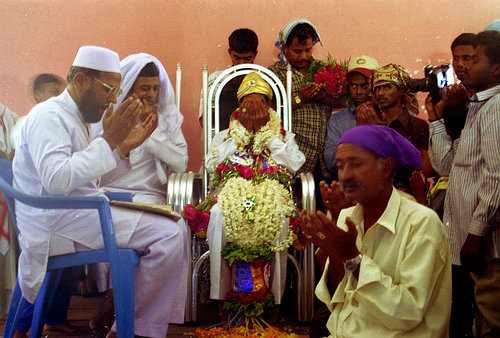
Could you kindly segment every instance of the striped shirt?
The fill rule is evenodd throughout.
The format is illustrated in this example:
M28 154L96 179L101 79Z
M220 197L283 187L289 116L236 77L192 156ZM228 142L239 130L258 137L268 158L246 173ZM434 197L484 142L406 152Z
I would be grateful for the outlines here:
M453 156L447 193L443 220L449 237L452 255L452 264L460 265L460 251L469 233L485 238L487 262L495 258L500 258L500 230L498 226L500 219L500 85L478 93L471 98L470 109L460 139L453 144L450 138L445 136L446 132L443 127L438 126L439 121L433 122L430 139L430 152L439 152Z

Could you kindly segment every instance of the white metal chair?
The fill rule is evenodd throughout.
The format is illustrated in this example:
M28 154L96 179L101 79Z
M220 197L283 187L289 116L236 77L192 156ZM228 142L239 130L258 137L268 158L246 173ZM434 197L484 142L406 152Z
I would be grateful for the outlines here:
M214 135L219 132L219 100L225 85L238 76L245 75L251 72L258 72L270 85L275 95L276 105L276 110L283 122L284 130L291 131L291 116L290 91L286 91L282 83L276 75L266 68L255 64L242 64L227 69L220 74L208 89L208 69L206 64L203 69L203 94L204 114L203 118L204 134L204 155L209 152ZM208 173L203 166L200 174L191 173L173 174L169 175L167 203L172 205L177 212L181 212L184 206L191 203L195 205L204 200L208 192ZM307 321L311 319L313 314L314 290L315 283L314 276L314 253L312 243L300 257L300 262L293 256L289 254L289 259L294 266L297 276L297 291L298 317L299 321ZM186 322L197 321L197 296L199 269L208 257L209 252L199 252L191 233L189 237L191 250L190 255L190 275L186 314ZM296 178L298 183L295 189L298 199L299 207L309 210L315 210L314 187L313 175L308 173Z

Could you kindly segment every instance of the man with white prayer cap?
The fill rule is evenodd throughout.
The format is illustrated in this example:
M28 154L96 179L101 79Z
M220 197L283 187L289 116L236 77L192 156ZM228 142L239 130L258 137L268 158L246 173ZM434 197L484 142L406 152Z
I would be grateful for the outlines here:
M361 125L344 132L338 143L336 157L340 186L348 200L357 204L340 212L337 220L331 220L321 211L311 212L301 211L301 217L305 232L310 235L313 243L329 255L323 275L316 289L316 295L332 312L326 325L332 337L448 337L451 308L451 254L445 230L437 214L433 210L401 196L391 182L396 167L422 167L420 151L392 128L379 125ZM331 262L340 262L344 276L332 295L328 289L329 270L337 267Z
M37 105L29 113L20 131L13 167L15 188L31 195L48 196L106 196L100 186L106 184L106 177L117 178L131 170L129 152L143 143L155 129L157 117L153 114L137 127L143 105L137 97L130 97L115 109L117 98L121 93L120 84L121 79L119 57L117 53L106 48L94 46L83 46L79 50L67 77L68 88L57 97ZM143 212L111 207L115 235L118 247L134 249L143 255L136 270L135 279L135 335L150 337L165 337L170 319L169 309L174 308L172 292L177 292L179 283L184 283L186 276L182 276L187 260L185 227L164 217ZM48 256L104 248L97 212L90 210L59 210L55 213L44 210L35 210L17 202L16 207L17 224L20 232L19 241L21 248L19 279L23 295L29 303L34 303L44 277ZM94 139L89 124L99 122L102 117L103 135ZM108 336L117 336L114 325Z

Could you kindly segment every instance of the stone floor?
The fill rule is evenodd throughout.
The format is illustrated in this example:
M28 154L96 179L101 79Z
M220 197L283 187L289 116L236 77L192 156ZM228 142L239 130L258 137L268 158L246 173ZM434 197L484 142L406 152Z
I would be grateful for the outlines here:
M59 338L66 337L94 337L88 326L88 322L95 310L102 300L103 296L86 297L78 296L73 296L68 314L68 321L73 325L77 326L79 330L74 334L69 334L57 332L44 332L42 337L47 338L55 337ZM169 338L180 337L184 338L194 336L195 329L199 327L204 328L218 323L218 310L216 305L200 305L198 308L198 315L199 321L195 323L188 323L181 325L170 325L167 336ZM286 313L286 309L280 312L276 326L288 332L292 332L303 337L308 337L309 328L306 324L296 322L294 316ZM3 335L6 315L0 318L0 334Z

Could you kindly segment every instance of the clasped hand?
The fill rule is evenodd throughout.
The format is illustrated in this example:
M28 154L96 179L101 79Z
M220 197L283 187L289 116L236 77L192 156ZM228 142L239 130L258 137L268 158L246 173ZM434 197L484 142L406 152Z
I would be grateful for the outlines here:
M315 211L309 212L302 210L300 215L304 233L310 236L312 243L324 250L329 256L334 257L343 262L353 258L360 254L356 246L356 240L358 232L354 223L350 218L346 218L346 224L348 228L347 232L338 227L335 222L331 220L321 211Z
M259 100L247 99L242 102L240 106L240 110L238 114L238 121L250 132L257 132L262 127L267 124L270 119L268 108L266 104Z
M143 108L141 101L135 96L127 98L115 111L112 102L106 111L102 121L103 127L103 133L102 137L107 141L113 151L119 144L123 154L128 154L133 149L137 147L147 139L155 129L157 125L157 106L154 107L153 112L149 114L147 118L137 127L138 122Z
M332 181L330 186L324 181L320 181L320 191L325 208L330 211L332 219L336 220L342 209L350 207L355 203L349 202L340 188L340 184L336 181Z
M357 106L355 110L355 116L357 125L361 125L365 124L370 125L387 125L386 117L385 113L381 112L379 117L374 104L370 102L367 102Z

